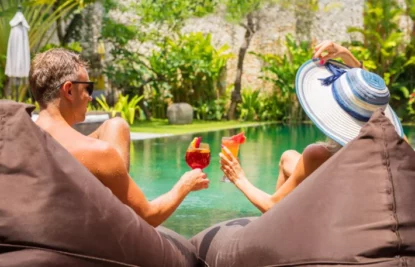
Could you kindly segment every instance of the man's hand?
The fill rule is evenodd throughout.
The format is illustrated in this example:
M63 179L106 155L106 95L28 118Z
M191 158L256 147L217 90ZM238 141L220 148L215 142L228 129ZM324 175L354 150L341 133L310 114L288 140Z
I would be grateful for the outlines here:
M201 171L201 169L194 169L194 170L187 172L180 178L179 182L182 187L188 192L193 191L197 191L199 190L208 188L209 184L209 178L208 180L206 174Z
M221 169L231 182L235 184L244 180L246 180L246 177L244 172L238 161L226 147L222 147L225 154L221 153L220 154L221 162L220 160L221 168Z

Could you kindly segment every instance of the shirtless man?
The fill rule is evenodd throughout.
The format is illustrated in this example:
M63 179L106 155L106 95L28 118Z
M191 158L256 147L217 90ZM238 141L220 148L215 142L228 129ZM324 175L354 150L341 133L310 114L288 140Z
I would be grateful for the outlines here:
M35 98L40 105L40 112L36 124L52 136L107 187L111 190L118 199L130 207L140 216L150 224L155 227L159 225L171 215L190 192L208 188L209 181L201 170L197 169L185 173L169 192L152 201L148 201L141 190L135 183L129 175L129 155L130 133L128 124L122 118L115 118L108 120L91 135L86 136L74 130L71 126L77 123L84 121L88 103L92 100L91 96L94 85L89 81L86 65L77 54L63 49L53 49L37 55L33 60L29 76L30 86Z

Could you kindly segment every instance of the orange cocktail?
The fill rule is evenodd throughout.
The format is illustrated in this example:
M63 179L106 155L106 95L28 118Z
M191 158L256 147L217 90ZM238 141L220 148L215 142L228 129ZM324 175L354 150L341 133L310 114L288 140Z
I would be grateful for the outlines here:
M240 144L242 144L245 142L246 136L245 138L243 131L242 133L229 137L222 137L222 154L226 155L224 151L223 147L226 147L231 153L235 158L238 158L239 148ZM223 176L221 181L224 182L230 182L228 178L225 176Z
M226 147L232 154L236 159L238 156L240 143L237 142L230 137L222 137L222 146ZM222 147L222 154L226 154L225 153Z
M191 145L189 147L186 152L186 158L185 156L186 162L190 168L194 169L197 168L203 169L207 167L209 165L210 161L210 157L211 155L209 145L202 142L198 148L196 148Z

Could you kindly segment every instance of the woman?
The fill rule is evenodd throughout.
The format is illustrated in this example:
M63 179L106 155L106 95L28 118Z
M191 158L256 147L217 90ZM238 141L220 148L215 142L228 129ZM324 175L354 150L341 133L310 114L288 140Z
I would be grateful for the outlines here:
M275 193L270 195L257 188L250 183L236 158L224 147L225 154L220 153L221 161L221 168L226 176L235 184L258 209L265 212L294 190L298 185L346 144L359 134L360 129L369 119L371 114L378 108L382 108L395 127L399 135L403 138L403 132L399 121L389 105L389 92L382 78L375 74L362 70L362 64L353 56L349 50L330 41L325 41L315 47L315 53L312 61L308 61L299 69L296 79L296 92L300 103L308 116L323 133L330 138L324 143L318 143L307 146L301 154L293 150L286 151L282 154L279 164L279 173ZM348 67L330 60L336 57L340 57ZM315 61L319 59L319 64Z

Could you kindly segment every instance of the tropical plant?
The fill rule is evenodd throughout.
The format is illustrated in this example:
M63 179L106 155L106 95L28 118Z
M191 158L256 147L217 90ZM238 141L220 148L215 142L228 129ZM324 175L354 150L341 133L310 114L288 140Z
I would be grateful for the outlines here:
M240 114L240 119L249 121L258 120L261 106L260 91L258 90L246 89L242 91L242 101L238 105L239 110Z
M119 89L122 89L124 93L132 95L136 94L141 95L145 95L145 88L150 88L151 94L158 96L157 99L142 99L139 104L147 119L151 119L152 113L156 113L163 114L159 110L164 104L162 98L169 93L170 87L169 75L163 76L171 70L163 69L163 73L157 73L149 61L151 54L142 54L133 49L130 45L133 41L137 47L143 44L148 47L148 45L153 46L154 50L159 50L163 56L167 54L165 50L171 46L166 42L175 42L177 35L180 31L185 20L194 16L202 16L210 12L214 8L216 0L147 0L132 2L129 4L114 1L106 0L104 7L108 15L111 10L135 10L140 19L136 23L132 22L127 25L116 21L108 16L105 17L102 32L102 39L111 44L112 48L110 51L112 58L111 62L106 66L105 71L112 85ZM152 112L148 109L152 107L157 107L157 112ZM155 63L163 58L158 58L152 57ZM156 90L155 95L152 91Z
M166 25L171 31L179 31L187 19L194 17L201 17L214 12L215 9L218 3L218 0L142 0L136 5L137 13L141 15L141 22L148 24Z
M275 90L271 93L269 93L261 95L260 106L259 115L259 119L262 121L279 121L284 119L286 115L283 110L284 106L279 99L279 95L277 94Z
M227 109L226 110L227 102L228 100L224 98L220 98L212 101L206 102L200 101L196 107L194 107L195 115L196 113L196 118L200 120L214 120L219 121L225 118Z
M249 121L278 121L283 119L285 115L283 112L280 101L278 100L278 96L275 92L261 92L260 90L244 89L242 92L242 102L238 106L237 112L239 112L240 120Z
M285 38L285 43L286 51L283 55L265 54L253 54L259 57L263 61L263 65L261 69L262 74L260 78L273 84L275 92L272 96L276 104L266 103L274 110L285 115L282 119L292 121L301 121L303 113L295 94L295 79L297 71L301 65L312 57L313 53L311 43L306 41L300 42L295 41L292 35L287 35ZM269 115L263 115L266 117Z
M166 38L164 42L159 44L160 50L154 50L148 59L152 70L160 77L163 77L162 82L166 83L166 88L168 88L173 97L173 102L186 102L195 105L199 100L212 101L216 99L218 95L216 87L222 69L226 67L227 60L232 56L226 51L230 48L225 45L216 50L211 42L211 34L205 35L201 33L191 33L186 35L178 34L176 38Z
M96 98L96 100L100 106L102 110L112 113L112 117L117 116L115 115L119 112L120 113L122 118L123 118L131 125L133 124L136 118L136 115L140 113L141 111L140 107L138 106L138 102L144 97L142 96L134 96L130 101L128 95L119 95L119 97L117 103L112 108L107 102L105 96L103 96Z

